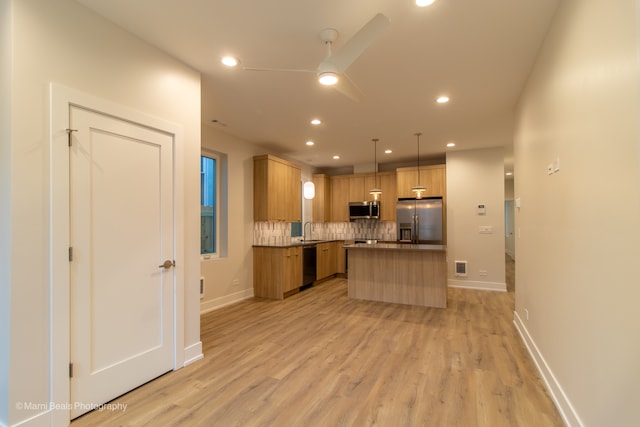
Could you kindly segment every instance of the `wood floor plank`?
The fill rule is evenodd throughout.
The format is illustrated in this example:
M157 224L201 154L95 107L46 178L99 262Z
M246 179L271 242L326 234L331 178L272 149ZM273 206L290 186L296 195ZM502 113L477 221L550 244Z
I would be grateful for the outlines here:
M562 421L513 325L513 292L505 293L450 289L447 310L348 299L346 279L333 279L281 301L249 299L202 316L201 334L205 359L177 371L169 373L117 399L128 406L125 412L94 411L74 421L71 426L360 426L563 426Z

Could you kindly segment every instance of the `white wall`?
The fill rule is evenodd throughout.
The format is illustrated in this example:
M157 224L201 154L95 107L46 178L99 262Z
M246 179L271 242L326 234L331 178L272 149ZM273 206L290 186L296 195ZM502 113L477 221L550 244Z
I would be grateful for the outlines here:
M263 151L253 145L205 125L202 129L202 148L226 154L228 163L228 230L227 257L201 261L201 274L205 278L206 286L205 296L202 300L201 311L206 312L245 298L253 296L253 262L252 255L253 233L253 156ZM239 282L234 286L234 279Z
M9 325L11 297L10 287L11 279L11 212L10 208L11 192L11 107L12 97L11 82L12 60L12 3L8 0L0 0L0 92L3 96L0 96L0 237L0 290L0 425L8 423L9 375L10 363L9 352L10 332Z
M504 153L502 147L477 150L453 151L447 153L446 161L447 195L447 253L449 286L496 290L506 290L505 277L504 202ZM467 277L454 276L454 263L457 259L467 261ZM479 234L479 226L490 226L494 228L491 234ZM486 208L486 215L479 215L477 211L478 204L484 204Z
M640 324L638 320L640 241L640 163L638 33L638 0L591 1L565 0L560 3L556 16L519 103L515 136L515 196L521 198L521 208L516 214L516 225L521 235L516 238L516 319L570 425L607 426L633 426L640 420ZM547 163L560 158L560 172L547 175Z
M185 295L185 347L199 344L199 307L198 290L199 268L199 175L200 133L200 77L198 73L137 39L73 1L63 0L14 0L13 5L14 30L13 35L14 48L12 124L11 199L11 261L10 374L8 420L8 424L15 424L32 416L38 415L37 411L17 410L15 402L50 402L49 357L49 309L51 297L49 287L49 158L49 83L54 82L183 126L185 139L184 155L185 187L178 190L185 193L185 245L184 249ZM0 197L6 198L5 181L3 176ZM2 216L2 228L9 223Z

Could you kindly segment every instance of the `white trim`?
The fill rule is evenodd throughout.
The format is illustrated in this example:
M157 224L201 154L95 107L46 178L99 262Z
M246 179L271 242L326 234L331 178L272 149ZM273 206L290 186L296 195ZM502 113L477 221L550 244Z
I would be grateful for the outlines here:
M251 298L254 296L254 292L253 288L251 288L228 295L211 300L201 303L200 308L201 308L200 313L201 315L224 307L243 300Z
M584 426L578 415L544 358L527 329L524 323L516 311L514 311L514 324L520 335L544 382L558 410L566 425L570 427L580 427Z
M474 281L462 280L448 279L448 288L454 288L473 289L478 290L491 291L506 292L507 288L506 283L498 282L488 282Z
M184 278L185 274L184 237L184 133L182 126L128 108L51 82L50 87L50 230L50 356L50 401L59 404L69 403L70 389L68 374L70 330L69 284L70 280L68 259L69 233L69 161L66 129L69 127L69 105L76 105L94 111L133 122L172 135L174 139L174 224L175 244L174 329L174 370L183 367L185 362L184 343ZM68 425L70 421L70 412L61 410L51 411L51 417L47 425Z
M204 358L202 350L202 343L203 342L199 341L184 349L185 359L183 366L187 366L199 360Z
M50 427L56 424L52 424L52 415L56 412L61 412L65 413L65 411L58 411L50 409L35 415L29 418L12 425L12 427ZM4 426L4 424L0 424L0 426Z

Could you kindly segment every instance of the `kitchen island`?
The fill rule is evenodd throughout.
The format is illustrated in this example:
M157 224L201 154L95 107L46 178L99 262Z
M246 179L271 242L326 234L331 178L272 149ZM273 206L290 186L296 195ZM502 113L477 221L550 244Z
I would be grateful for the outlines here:
M441 245L407 244L389 243L377 243L375 244L362 244L344 245L348 252L348 294L350 298L432 307L446 308L447 298L446 247Z

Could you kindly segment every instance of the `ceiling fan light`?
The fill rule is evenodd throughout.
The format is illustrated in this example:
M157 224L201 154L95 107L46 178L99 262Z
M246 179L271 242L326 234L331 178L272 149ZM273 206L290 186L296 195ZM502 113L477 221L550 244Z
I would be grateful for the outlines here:
M434 0L416 0L415 2L417 6L421 7L425 7L430 5L434 3L436 1Z
M319 83L320 83L327 86L335 85L338 81L339 78L337 74L333 72L323 72L318 75L319 79Z

